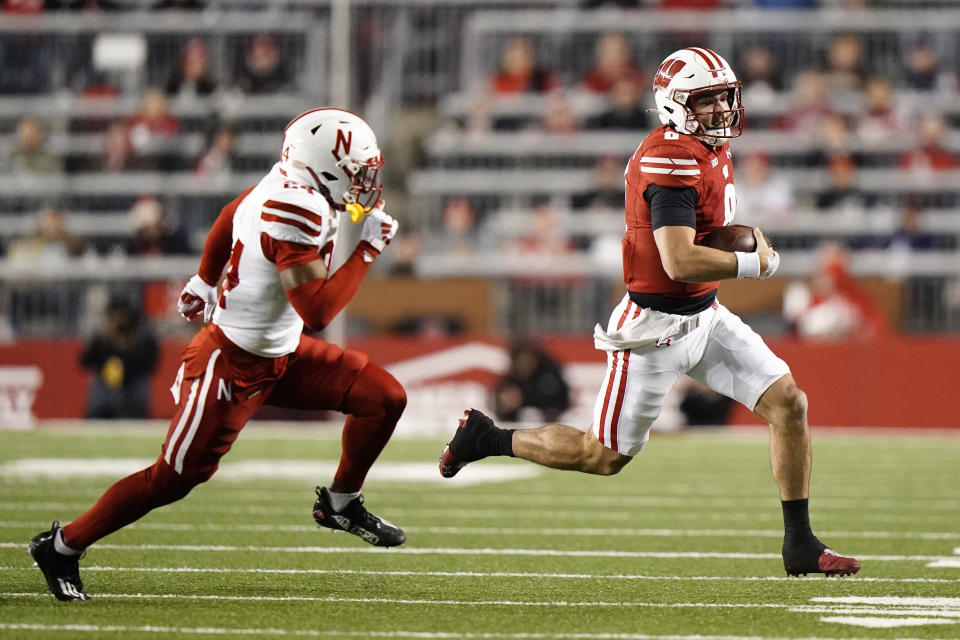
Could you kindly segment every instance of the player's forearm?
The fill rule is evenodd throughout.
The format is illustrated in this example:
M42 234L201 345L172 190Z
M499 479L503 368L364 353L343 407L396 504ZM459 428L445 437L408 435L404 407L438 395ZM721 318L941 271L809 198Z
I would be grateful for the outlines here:
M667 257L662 260L665 271L672 280L691 283L704 283L737 277L737 260L734 253L721 251L708 247L694 245L680 255L671 257Z
M317 279L294 288L287 291L287 297L308 328L318 331L323 329L352 299L378 252L368 242L360 242L343 265L326 280Z
M206 239L199 269L198 274L208 285L215 286L219 280L222 272L230 257L232 246L232 229L233 211L225 208L220 214L214 223Z

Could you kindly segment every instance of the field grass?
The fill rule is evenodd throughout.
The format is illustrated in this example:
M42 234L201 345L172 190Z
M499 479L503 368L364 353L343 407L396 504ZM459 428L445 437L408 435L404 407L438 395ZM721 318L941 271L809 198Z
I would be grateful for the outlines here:
M785 578L780 558L781 516L762 431L655 434L646 451L617 477L602 478L538 469L524 462L501 459L471 465L453 482L440 479L435 460L444 438L393 440L365 489L368 507L407 530L408 544L392 550L374 549L353 536L316 529L310 517L314 484L327 483L340 450L335 431L250 426L243 434L216 477L181 502L155 512L90 549L81 565L89 603L58 603L47 593L42 577L24 553L26 541L55 519L66 521L83 511L128 467L158 455L165 428L83 428L0 433L0 639L230 637L598 639L809 638L960 638L960 436L879 432L815 433L812 517L815 529L830 546L861 559L864 570L853 578Z

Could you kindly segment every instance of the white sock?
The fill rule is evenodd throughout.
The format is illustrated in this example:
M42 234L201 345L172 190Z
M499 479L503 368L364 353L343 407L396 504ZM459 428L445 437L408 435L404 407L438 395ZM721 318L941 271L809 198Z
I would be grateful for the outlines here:
M82 553L66 545L63 539L63 534L62 529L58 529L54 537L54 550L62 555L74 556L79 555Z
M351 501L357 498L361 495L360 491L349 493L344 493L329 491L331 506L338 512L342 511Z

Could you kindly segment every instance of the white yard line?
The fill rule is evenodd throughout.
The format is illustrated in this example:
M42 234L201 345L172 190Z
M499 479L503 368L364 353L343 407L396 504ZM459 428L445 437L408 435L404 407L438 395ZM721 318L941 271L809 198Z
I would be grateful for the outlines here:
M83 566L83 572L130 573L215 574L320 575L400 576L454 578L486 578L555 579L623 581L753 582L774 582L823 581L823 576L792 577L778 576L689 576L667 575L511 572L442 571L368 570L342 569L290 569L234 568L170 567L137 567ZM852 581L859 583L925 583L952 584L960 582L960 578L953 579L939 578L899 578L850 577L843 580L846 586ZM34 572L36 568L28 566L0 566L0 571L21 572Z
M126 471L133 472L152 462L148 460L39 458L13 460L0 465L0 477L11 479L68 476L72 473L81 477L120 477ZM704 506L722 508L753 506L764 507L776 503L775 497L763 495L705 495L694 488L691 495L583 495L579 501L584 508L603 507L677 507ZM337 465L336 461L270 460L246 460L223 464L215 478L234 481L248 479L319 479L332 476ZM933 498L920 496L906 500L901 498L865 497L861 498L814 496L812 504L817 510L882 509L895 508L898 512L929 511L956 512L960 507L960 498ZM417 501L434 505L458 505L467 500L474 505L523 510L530 506L568 505L572 497L568 494L513 494L507 502L498 494L483 494L466 497L459 492L435 491L416 492ZM441 478L434 463L379 463L371 469L370 481L375 482L451 482ZM464 471L465 485L474 482L506 481L534 477L539 474L538 467L501 463L495 463ZM302 502L304 498L294 495L283 497L268 495L261 498L273 506L278 502ZM449 486L460 485L459 476Z
M840 597L812 597L811 602L851 605L894 606L906 607L921 606L954 609L960 611L960 597L933 597L875 596L866 597L862 596L844 596Z
M677 511L597 510L522 509L522 515L532 517L544 517L552 519L630 521L641 517L647 520L658 518L701 521L710 520L733 521L782 520L778 509L772 508L762 512L736 512L720 510L714 512L692 509L688 506ZM266 506L203 504L188 500L169 507L183 513L222 513L267 516L297 516L303 513L303 504L309 504L305 499L299 507ZM415 518L471 519L488 521L505 517L504 509L479 509L465 508L451 509L431 507L415 508L384 506L391 519L404 517ZM68 502L20 502L0 501L0 511L6 510L18 515L25 511L74 511L83 511L91 506L93 500ZM920 516L907 513L899 514L888 512L867 512L857 514L857 520L879 524L906 523L915 524ZM955 514L944 515L924 514L922 519L927 522L943 522L952 526L958 521Z
M234 483L219 483L219 475L210 483L217 485L217 491L226 494L241 494L244 499L261 500L273 503L284 502L302 502L305 490L302 485L288 483L283 486L265 487L260 485L255 488ZM586 503L599 500L596 504L617 505L624 501L643 497L650 488L646 486L634 486L626 482L615 487L622 493L598 496L594 493L562 492L538 491L536 495L546 501L565 504L573 500ZM73 487L63 487L60 481L8 476L4 480L12 493L49 494L54 484L63 495L98 498L103 489L84 489ZM730 489L715 490L711 484L705 482L700 484L672 483L657 486L656 498L680 498L689 499L730 498ZM860 485L872 487L862 495L854 493L850 487L844 487L843 495L829 495L822 490L813 497L814 505L831 501L851 501L862 507L862 499L887 503L879 506L902 506L904 499L876 497L876 484L864 479ZM449 491L447 484L443 489L416 492L417 498L426 502L445 500L462 501L463 494ZM960 505L958 498L948 492L940 496L932 496L934 488L924 496L910 496L910 505L933 503ZM370 484L378 496L389 497L410 492L409 487L392 485L388 483ZM752 491L745 487L737 487L737 501L741 504L740 498L770 502L770 491ZM487 494L471 495L467 496L470 501L489 499L493 504L501 504L500 500L487 498Z
M170 551L295 553L335 554L340 553L419 555L462 555L562 557L636 558L754 560L781 559L781 555L776 553L706 552L689 551L685 552L653 551L537 549L507 548L409 547L394 548L364 547L300 546L211 545L114 544L96 544L97 549L124 551L147 551L151 550ZM859 555L859 559L864 561L893 562L915 561L928 562L939 560L944 556L924 555ZM24 543L2 542L0 548L24 548Z
M960 557L952 557L948 558L945 558L932 562L927 565L930 568L956 568L960 569Z
M18 623L0 623L0 630L21 631L49 631L103 633L109 632L134 633L178 633L188 635L229 635L314 637L402 638L437 640L585 640L874 640L866 638L830 638L826 637L804 638L777 636L675 635L658 635L634 633L495 633L404 631L374 631L306 630L267 628L252 628L143 626L71 624L65 625ZM916 640L908 637L900 640ZM947 640L933 638L925 640Z
M164 593L149 594L145 593L127 594L99 593L95 595L99 599L134 600L171 600L243 602L305 602L371 604L391 604L425 606L452 606L553 608L560 607L599 608L708 609L774 609L831 614L838 613L849 613L849 610L831 606L818 606L814 605L800 606L782 603L659 602L590 600L586 601L553 600L549 601L531 600L479 600L345 597L337 596L262 596L240 595ZM0 592L0 597L21 598L50 598L47 592ZM904 609L899 612L904 615L916 615L921 612L932 617L953 617L953 612L939 612L909 609ZM885 615L897 615L887 610L877 608L863 607L857 612Z
M403 528L408 533L492 535L499 536L511 535L528 536L611 536L634 537L692 537L783 538L783 529L705 529L637 528L527 527L416 526ZM834 531L826 530L818 533L825 537L860 539L912 539L937 541L944 540L960 540L960 533L954 532ZM218 524L165 523L139 522L127 527L133 529L164 531L222 531L225 525ZM230 531L263 532L312 532L318 529L317 525L295 524L240 524L230 523ZM37 521L0 521L0 529L25 528L37 528Z
M550 601L528 600L466 600L444 599L378 598L357 598L334 596L267 596L167 593L148 594L144 593L130 594L99 593L94 596L99 599L120 599L229 601L246 602L256 601L273 602L307 602L449 606L480 606L552 608L553 607L610 608L614 607L700 609L787 609L797 606L780 603L732 603L676 602L610 601L597 600L583 601L554 600ZM23 598L50 598L48 592L0 592L0 597Z
M954 621L932 618L914 617L896 618L861 616L820 616L821 622L842 624L870 628L891 628L954 624Z
M0 463L0 478L58 479L74 478L123 477L153 464L153 459L124 458L80 458L52 457L48 458L19 458ZM541 475L543 467L497 462L478 467L469 474L462 474L451 481L440 476L436 462L417 462L381 462L370 470L368 478L371 482L398 483L433 483L448 486L530 479ZM256 480L292 480L313 482L318 478L332 477L338 466L338 461L289 459L285 460L247 459L222 463L217 474L218 479L232 482Z

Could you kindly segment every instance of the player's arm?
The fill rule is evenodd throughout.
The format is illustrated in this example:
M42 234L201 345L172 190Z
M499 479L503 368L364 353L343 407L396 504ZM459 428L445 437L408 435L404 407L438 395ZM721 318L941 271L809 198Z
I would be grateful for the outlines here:
M766 272L772 252L762 239L762 234L758 235L758 249L756 253L745 256L695 244L696 232L696 190L691 187L674 188L652 184L646 190L644 196L650 206L653 232L664 270L671 279L684 282L700 283L740 277L757 278Z
M695 244L697 190L693 187L672 187L650 184L644 192L644 197L650 207L652 228L664 270L672 280L687 282L711 282L736 276L737 260L733 254Z
M223 270L230 257L232 248L232 232L233 218L238 206L253 187L245 191L223 208L211 228L205 242L198 273L190 279L181 293L177 304L179 313L188 320L196 320L202 316L206 322L212 314L217 296L216 288Z
M207 284L214 286L218 283L223 270L229 260L232 248L232 239L233 219L238 199L222 209L206 238L198 274Z
M314 259L305 262L305 247L299 250L300 257L280 256L276 261L279 271L280 280L289 301L308 327L313 330L322 330L341 311L354 296L361 282L375 259L396 233L397 223L392 217L384 213L381 204L367 215L361 235L361 240L344 264L328 277L328 270L325 262L317 257L316 249L311 247Z

